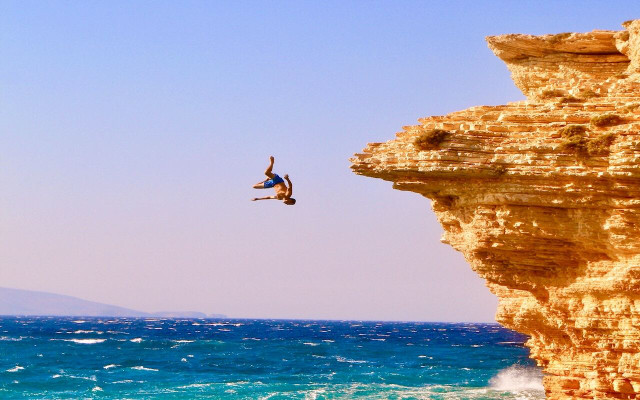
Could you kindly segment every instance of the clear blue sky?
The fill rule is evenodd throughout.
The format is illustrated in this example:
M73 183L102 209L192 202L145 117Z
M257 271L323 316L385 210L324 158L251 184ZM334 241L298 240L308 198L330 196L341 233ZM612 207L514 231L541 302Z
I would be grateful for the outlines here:
M426 199L414 194L391 190L391 184L351 174L347 159L369 142L391 140L397 130L421 117L441 114L480 104L499 104L524 98L511 81L506 66L487 49L484 36L506 33L540 34L599 29L620 30L622 21L640 17L640 3L625 1L209 1L0 1L0 263L2 286L55 292L145 310L195 310L239 317L475 321L493 321L496 301L458 253L438 241L441 231ZM276 172L291 175L298 204L291 208L276 202L250 202L270 154L276 156Z

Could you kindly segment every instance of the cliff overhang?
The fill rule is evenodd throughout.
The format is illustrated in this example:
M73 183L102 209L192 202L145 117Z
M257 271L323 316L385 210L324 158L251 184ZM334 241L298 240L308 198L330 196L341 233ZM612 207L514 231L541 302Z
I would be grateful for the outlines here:
M528 99L499 106L479 106L441 116L422 117L417 125L403 127L394 140L384 143L372 143L351 159L354 173L391 181L396 189L416 192L432 200L432 206L445 231L442 240L462 252L473 269L486 280L488 288L500 299L496 318L501 324L528 335L532 358L544 369L547 398L555 399L637 398L640 390L640 20L624 22L625 31L599 31L536 36L515 34L487 37L490 49L506 63L516 84Z

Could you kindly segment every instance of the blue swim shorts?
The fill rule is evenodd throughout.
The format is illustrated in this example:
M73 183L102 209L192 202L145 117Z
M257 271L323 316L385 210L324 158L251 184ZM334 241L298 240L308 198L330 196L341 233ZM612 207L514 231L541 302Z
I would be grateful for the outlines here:
M283 183L284 181L279 175L275 174L274 173L274 177L264 182L264 188L271 188L275 186L276 184Z

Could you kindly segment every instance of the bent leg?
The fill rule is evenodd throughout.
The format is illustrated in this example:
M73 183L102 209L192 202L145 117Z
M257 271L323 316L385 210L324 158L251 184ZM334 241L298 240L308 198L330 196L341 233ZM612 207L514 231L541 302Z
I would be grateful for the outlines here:
M257 183L252 187L255 189L265 189L264 182L265 181Z
M270 158L270 163L268 167L264 172L267 177L271 179L272 177L273 179L274 175L272 171L274 163L274 158L272 155Z

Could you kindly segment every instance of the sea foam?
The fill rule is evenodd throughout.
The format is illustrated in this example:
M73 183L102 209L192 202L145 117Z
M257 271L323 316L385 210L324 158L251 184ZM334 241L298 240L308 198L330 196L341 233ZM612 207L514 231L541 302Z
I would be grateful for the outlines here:
M106 341L106 339L66 339L63 341L68 341L73 342L79 344L93 344L102 343Z
M544 389L542 382L542 373L539 369L530 367L525 367L518 365L514 365L502 370L490 380L490 389L515 392L516 391L530 390L543 391Z
M157 372L158 370L158 369L143 367L145 366L134 366L130 368L134 370L148 371L152 371Z

